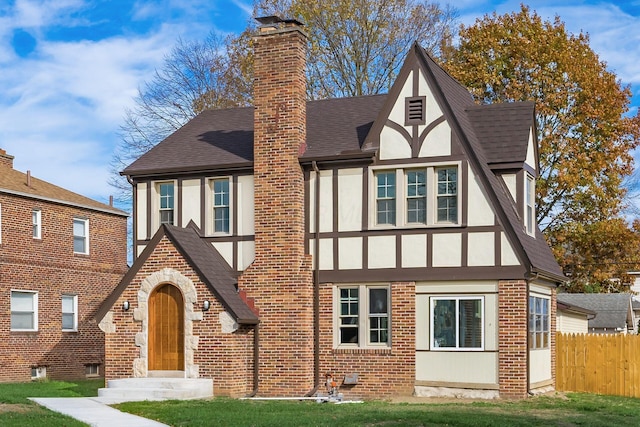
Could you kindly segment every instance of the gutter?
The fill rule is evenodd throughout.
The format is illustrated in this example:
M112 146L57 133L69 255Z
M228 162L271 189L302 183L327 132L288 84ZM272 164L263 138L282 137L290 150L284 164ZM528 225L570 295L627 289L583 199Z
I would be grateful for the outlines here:
M320 173L315 159L311 164L316 174L315 186L314 190L315 194L314 240L313 281L314 290L313 291L314 317L314 386L310 391L305 394L305 397L309 397L316 393L320 385L320 357L319 353L320 347L319 331L320 327L319 322L319 313L320 309L319 298L319 229L320 223L319 219L320 209Z

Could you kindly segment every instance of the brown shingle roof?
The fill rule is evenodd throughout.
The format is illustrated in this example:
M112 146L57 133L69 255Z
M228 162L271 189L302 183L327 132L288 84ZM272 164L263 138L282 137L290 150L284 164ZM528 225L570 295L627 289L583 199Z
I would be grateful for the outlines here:
M125 169L122 174L133 176L175 172L196 171L243 167L251 168L253 160L253 107L219 110L206 110L187 123ZM370 96L313 101L307 102L307 148L300 160L308 160L360 153L362 144L379 110L386 99L385 95Z
M102 304L96 315L96 321L101 321L144 264L162 238L166 236L197 273L201 279L215 295L219 301L230 313L239 324L258 324L258 317L241 298L236 289L237 275L215 248L201 238L191 222L188 227L184 228L163 224L112 293Z
M38 199L78 207L104 212L116 215L129 216L126 212L65 189L31 176L28 179L28 175L3 164L0 168L0 192ZM29 179L30 185L27 184Z

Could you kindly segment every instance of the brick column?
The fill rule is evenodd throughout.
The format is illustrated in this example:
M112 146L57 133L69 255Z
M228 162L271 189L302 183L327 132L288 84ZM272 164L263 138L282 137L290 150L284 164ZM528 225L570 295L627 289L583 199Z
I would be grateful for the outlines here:
M528 299L527 288L527 282L523 280L513 280L500 281L498 285L499 291L498 299L499 363L498 369L499 391L501 398L516 399L526 398L528 394L528 349L527 340L528 322L527 303Z
M239 287L254 299L260 318L259 375L259 395L272 395L292 396L304 394L313 387L314 377L313 282L310 256L305 255L304 204L304 176L297 157L304 151L306 140L306 85L305 68L307 39L298 22L274 19L259 28L259 34L254 40L255 55L254 70L254 179L255 225L255 260L239 279Z

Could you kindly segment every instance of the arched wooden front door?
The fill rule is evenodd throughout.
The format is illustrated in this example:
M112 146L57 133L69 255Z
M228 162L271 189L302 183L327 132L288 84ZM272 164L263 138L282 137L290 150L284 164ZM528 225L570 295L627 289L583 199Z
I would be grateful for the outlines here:
M182 294L178 288L169 284L164 284L153 291L149 298L148 352L149 370L184 370L184 306Z

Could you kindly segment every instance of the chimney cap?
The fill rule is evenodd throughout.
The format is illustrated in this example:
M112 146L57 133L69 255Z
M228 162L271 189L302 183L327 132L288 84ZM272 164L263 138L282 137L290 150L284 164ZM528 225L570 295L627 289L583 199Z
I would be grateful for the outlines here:
M289 24L293 24L301 26L304 24L294 19L283 19L276 15L270 15L272 16L260 17L255 18L260 24L265 25L271 25L280 23Z

